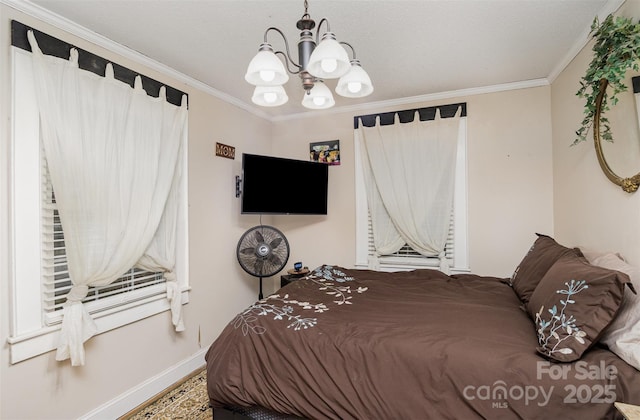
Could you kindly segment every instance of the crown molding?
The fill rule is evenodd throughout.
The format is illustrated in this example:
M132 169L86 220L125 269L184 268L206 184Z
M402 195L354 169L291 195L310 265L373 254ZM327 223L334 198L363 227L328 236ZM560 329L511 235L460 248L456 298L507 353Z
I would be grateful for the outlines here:
M547 86L551 83L546 79L535 79L531 80L494 85L435 93L375 102L333 108L326 110L293 114L271 118L272 121L277 122L303 118L314 117L322 115L336 114L350 112L358 113L367 112L373 110L378 111L382 108L411 105L418 103L472 96L511 90L515 90Z
M203 92L213 96L264 119L271 120L270 116L260 109L248 105L244 102L232 96L218 90L198 80L184 74L147 56L120 44L86 28L66 18L52 12L27 0L0 0L0 2L20 12L24 13L67 32L126 58L160 72L165 75L173 78Z

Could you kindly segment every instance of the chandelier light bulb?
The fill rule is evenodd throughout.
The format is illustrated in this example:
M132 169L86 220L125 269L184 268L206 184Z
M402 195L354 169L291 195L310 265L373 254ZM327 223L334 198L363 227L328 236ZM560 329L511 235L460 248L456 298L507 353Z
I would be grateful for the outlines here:
M261 79L265 82L271 82L274 80L275 76L275 71L271 70L260 70L259 73Z
M326 58L321 61L321 66L322 70L328 73L334 73L338 66L338 63L336 59L332 58Z
M276 102L277 98L277 94L273 92L265 92L263 96L264 99L266 103L272 104Z
M342 76L348 72L350 68L350 62L347 52L337 41L334 33L330 32L324 33L320 42L314 50L309 58L307 66L307 71L312 75L319 78L329 79L338 78Z
M284 86L256 86L254 93L252 97L252 102L260 106L271 107L282 105L288 101L288 97L283 87Z
M302 105L307 108L312 109L325 109L330 108L336 103L330 90L324 83L322 80L316 80L314 85L312 89L308 93L303 95Z
M245 75L245 80L249 83L256 86L275 86L282 85L288 81L289 77L283 63L275 54L271 45L267 43L262 43L258 52L250 62Z
M364 97L372 93L374 90L370 79L365 70L361 67L360 63L356 58L351 61L351 66L350 71L339 79L335 89L336 93L344 97L355 98Z
M348 91L355 94L356 93L360 92L362 88L362 83L358 82L349 82L348 84L347 82L347 87Z
M324 97L315 97L313 98L313 102L316 106L320 107L324 105L326 101L326 98Z

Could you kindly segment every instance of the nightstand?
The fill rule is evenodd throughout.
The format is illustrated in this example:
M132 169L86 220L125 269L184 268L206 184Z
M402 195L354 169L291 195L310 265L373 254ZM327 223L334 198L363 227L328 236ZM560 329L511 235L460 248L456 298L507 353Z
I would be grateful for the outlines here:
M281 280L280 287L283 287L296 280L300 279L304 277L304 275L295 275L288 274L284 275L281 275Z

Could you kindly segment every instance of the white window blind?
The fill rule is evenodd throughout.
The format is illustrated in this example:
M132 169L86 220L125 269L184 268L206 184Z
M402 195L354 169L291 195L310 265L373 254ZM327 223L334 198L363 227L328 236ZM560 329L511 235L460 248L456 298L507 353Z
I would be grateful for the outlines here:
M414 266L421 266L438 267L440 263L439 258L435 257L428 257L421 254L413 249L407 244L392 254L379 256L379 261L381 265L387 264L400 265L408 264ZM455 211L451 212L447 241L445 245L445 253L446 257L449 261L450 266L454 266L455 240ZM373 256L375 252L373 237L373 231L370 213L367 210L367 256Z
M67 258L63 231L55 200L55 195L50 180L46 159L42 149L41 153L42 169L42 183L41 188L42 206L41 210L42 220L42 276L43 288L42 305L45 323L48 327L62 322L62 310L65 298L72 286L67 265ZM118 307L149 298L155 297L166 293L165 280L162 273L155 273L136 268L132 268L115 281L108 285L100 287L90 287L87 295L83 300L87 305L90 314L94 315L104 311L111 311Z

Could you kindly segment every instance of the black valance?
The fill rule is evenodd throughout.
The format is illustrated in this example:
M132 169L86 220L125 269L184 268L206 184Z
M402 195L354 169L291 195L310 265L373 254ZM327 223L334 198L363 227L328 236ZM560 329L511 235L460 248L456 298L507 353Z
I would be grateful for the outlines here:
M44 54L53 56L64 59L69 59L71 49L74 48L78 50L79 54L78 62L79 68L104 76L106 66L110 61L94 54L58 39L52 36L29 27L17 21L12 20L11 25L11 45L27 51L32 51L27 38L27 34L28 30L32 30L40 48ZM142 80L144 90L151 96L158 97L161 86L165 86L167 101L177 106L181 106L182 98L185 93L179 90L133 71L116 63L111 62L114 70L114 78L128 84L132 87L134 86L135 77L139 75Z
M440 114L442 118L449 118L454 116L460 107L462 108L461 112L461 116L466 117L467 113L467 103L457 103L430 107L409 109L405 110L380 113L356 116L354 118L354 129L359 128L359 121L362 121L363 126L367 127L371 127L375 126L376 118L380 116L380 125L392 125L395 121L395 115L397 114L401 123L412 122L416 112L418 112L420 121L435 120L436 109L440 109Z

